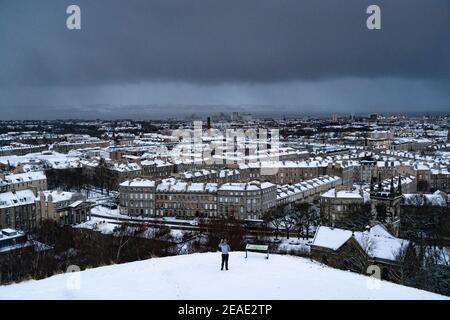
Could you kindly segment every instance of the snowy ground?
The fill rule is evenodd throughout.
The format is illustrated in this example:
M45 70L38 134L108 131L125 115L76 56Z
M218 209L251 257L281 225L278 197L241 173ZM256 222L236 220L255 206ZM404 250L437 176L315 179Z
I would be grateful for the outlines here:
M262 254L252 253L246 260L243 252L233 252L230 257L230 271L219 271L220 253L205 253L153 259L92 269L77 273L64 274L38 281L28 281L23 283L0 287L0 299L445 299L449 298L431 293L386 282L380 282L378 287L376 281L364 276L330 268L303 258L278 255L271 255L267 261Z
M117 222L117 220L104 218L92 217L91 219L85 222L75 225L74 228L94 230L104 234L110 234L114 232L115 228L117 228L121 222ZM182 230L170 229L170 233L174 241L181 241L185 232ZM148 234L145 236L149 238L154 238L154 233L160 229L156 228L148 227L147 230Z
M119 212L119 209L110 209L106 207L99 205L92 208L91 209L91 214L99 215L103 217L117 220L119 218L127 218L129 217L125 215L121 215Z
M169 223L172 222L184 223L188 223L192 225L196 225L199 223L195 220L190 220L182 219L174 217L163 217L155 218L149 217L135 216L131 217L127 215L121 214L118 209L110 209L106 207L99 205L91 209L91 213L103 217L113 219L127 219L147 221L151 222L152 221L164 221Z
M91 219L85 222L73 226L74 228L95 230L104 234L109 234L113 232L116 227L118 227L118 223L114 223L115 221L116 220L100 218L92 217Z
M313 240L309 240L294 238L291 237L290 239L284 238L278 238L278 242L274 237L270 237L271 241L277 243L278 243L277 253L286 253L295 255L296 254L308 254L310 251L310 244Z
M59 163L60 164L66 163L70 161L75 161L79 159L78 157L72 155L55 152L46 151L41 153L32 153L20 156L15 155L5 156L0 156L0 163L7 164L9 163L10 165L15 166L19 163L25 162L29 162L31 160L40 160L47 161L51 163L57 167Z

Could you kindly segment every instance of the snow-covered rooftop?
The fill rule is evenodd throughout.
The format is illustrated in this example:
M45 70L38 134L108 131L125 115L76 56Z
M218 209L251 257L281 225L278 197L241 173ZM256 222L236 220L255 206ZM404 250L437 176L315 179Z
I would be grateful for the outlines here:
M4 185L29 182L41 180L46 180L46 176L44 172L42 171L38 171L36 172L30 172L15 174L11 174L5 175L4 179L0 179L0 185Z
M155 187L155 181L146 179L136 178L135 179L126 181L121 183L120 186L123 187Z
M256 191L276 186L272 183L268 182L250 181L252 182L244 183L227 183L223 184L219 187L219 191Z
M156 192L178 192L207 193L215 193L217 190L217 183L190 183L181 181L174 179L165 179L158 184L156 188Z
M354 189L350 190L337 190L333 188L322 194L321 197L326 198L330 198L351 199L360 199L366 202L370 200L370 195L366 191Z
M25 205L32 204L36 203L35 202L35 195L33 191L28 189L27 190L23 190L12 192L6 192L0 193L0 208L6 208Z
M381 225L375 225L367 231L361 232L358 231L354 232L348 230L323 226L319 227L314 238L313 243L314 246L328 248L333 250L337 250L353 236L370 257L395 261L400 251L408 246L409 242L406 240L394 237Z
M44 191L41 191L38 196L37 199L39 199L39 196L42 195L44 196L45 201L49 201L50 197L51 197L53 203L56 203L64 201L70 201L76 194L72 192L61 191L57 190L48 190Z

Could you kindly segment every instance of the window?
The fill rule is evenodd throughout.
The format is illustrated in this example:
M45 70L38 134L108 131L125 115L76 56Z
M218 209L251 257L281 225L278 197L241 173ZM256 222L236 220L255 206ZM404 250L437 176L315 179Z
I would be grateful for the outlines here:
M381 277L383 281L384 280L389 281L390 279L389 272L387 268L383 268L382 271Z

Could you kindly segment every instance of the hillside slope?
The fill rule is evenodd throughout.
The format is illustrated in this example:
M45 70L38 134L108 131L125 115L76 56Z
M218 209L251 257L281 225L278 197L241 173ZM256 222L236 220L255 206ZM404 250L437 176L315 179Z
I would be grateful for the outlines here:
M349 272L333 269L307 259L289 256L271 255L269 260L264 259L264 255L253 253L246 260L244 252L233 252L230 257L230 271L220 271L220 253L195 254L153 259L92 269L77 273L57 275L43 280L26 282L0 287L0 299L450 299L435 294L382 281L379 289L371 287L371 278ZM77 287L79 282L79 289L72 289Z

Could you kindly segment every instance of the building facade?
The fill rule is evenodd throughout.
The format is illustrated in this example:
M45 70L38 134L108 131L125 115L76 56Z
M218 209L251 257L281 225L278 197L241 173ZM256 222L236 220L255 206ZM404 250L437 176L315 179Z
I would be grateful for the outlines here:
M28 189L26 190L12 191L0 193L0 228L9 228L29 231L35 228L37 224L37 217L35 199L35 194L32 190Z
M275 185L269 182L227 183L220 185L216 183L186 182L171 178L159 182L143 179L136 179L122 183L120 187L120 211L125 214L137 216L176 217L183 218L206 217L212 218L223 217L233 217L237 219L260 219L263 213L277 205L277 190Z
M30 189L34 190L36 192L48 189L47 188L47 177L43 171L38 171L36 172L31 172L15 174L0 174L0 192L16 191Z
M52 220L62 226L76 224L84 222L88 219L89 212L91 207L84 196L79 193L56 191L50 191L40 191L37 196L35 202L36 212L36 216L40 222L47 220Z
M275 184L268 182L253 181L248 183L227 183L220 186L218 190L218 197L219 215L225 217L233 217L237 219L261 219L263 214L271 208L276 206L277 189Z
M137 178L133 180L127 180L119 185L120 201L120 213L132 216L153 216L155 213L155 182L150 180Z

